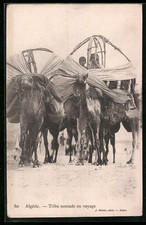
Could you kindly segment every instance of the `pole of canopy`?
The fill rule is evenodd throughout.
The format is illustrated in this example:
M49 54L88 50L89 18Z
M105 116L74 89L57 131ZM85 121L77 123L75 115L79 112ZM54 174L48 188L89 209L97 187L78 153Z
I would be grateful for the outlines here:
M26 57L27 56L29 59L30 51L26 53L28 54L26 55L25 55L23 54L27 52L25 51L26 52L22 51L22 54L27 67L27 68L31 74L31 67L29 63L27 62Z
M118 47L113 44L107 39L103 36L101 35L95 35L95 37L97 37L104 38L105 42L112 46L114 49L118 51L130 62L130 60Z
M22 55L23 54L27 52L34 51L44 51L52 53L54 52L49 49L45 48L36 48L34 49L27 49L22 51Z
M22 51L22 54L25 61L27 67L30 72L32 73L31 66L32 65L28 63L26 59L26 57L28 57L28 61L30 57L30 61L33 61L31 62L33 66L33 68L35 73L37 73L37 69L36 62L35 61L33 52L36 51L43 51L51 53L52 53L54 52L49 49L45 48L37 48L33 49L27 49Z
M101 44L99 40L94 36L95 39L98 43L100 48L101 54L101 60L103 66L103 52Z
M31 62L33 66L34 73L37 73L37 68L36 63L34 57L33 51L31 51Z
M87 69L89 66L90 58L92 50L92 47L93 37L90 37L87 50Z
M95 62L97 59L97 50L98 44L96 42L95 38L93 38L95 46Z
M106 65L106 44L104 38L102 39L103 41L104 53L104 69Z
M90 40L90 37L87 38L76 46L70 54L70 55L74 55L72 54L79 49L79 48Z

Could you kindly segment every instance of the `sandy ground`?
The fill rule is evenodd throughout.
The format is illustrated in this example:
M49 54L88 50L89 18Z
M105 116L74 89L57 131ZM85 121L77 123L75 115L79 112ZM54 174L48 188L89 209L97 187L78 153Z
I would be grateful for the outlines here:
M38 148L38 155L41 165L39 168L25 167L18 167L18 162L12 158L15 153L14 144L15 135L19 125L8 124L7 147L7 189L8 201L7 208L9 217L88 217L111 216L139 216L142 212L142 165L141 161L142 149L140 148L136 151L134 165L129 165L125 163L130 158L131 144L131 134L126 132L123 128L120 131L116 136L116 163L112 164L112 148L110 147L108 166L96 166L86 163L82 166L77 166L73 163L69 163L69 157L65 155L64 150L60 148L59 150L58 159L56 164L43 164L44 156L44 146L42 142L41 151Z

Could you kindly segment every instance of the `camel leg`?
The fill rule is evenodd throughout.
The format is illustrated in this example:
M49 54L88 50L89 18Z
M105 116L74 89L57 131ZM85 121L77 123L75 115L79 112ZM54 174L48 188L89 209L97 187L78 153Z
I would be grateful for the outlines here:
M72 144L71 146L72 142L72 129L73 128L69 127L67 129L68 138L69 152L69 163L72 162L71 156L72 154Z
M55 150L55 157L53 161L54 150L53 153L53 155L51 156L53 164L54 163L56 163L57 159L58 150L59 146L58 140L59 130L58 126L54 127L56 126L54 125L53 129L49 129L50 132L53 137L52 144L52 149Z
M92 163L92 159L93 149L93 145L89 146L89 156L88 163Z
M115 146L115 135L114 133L112 138L111 136L111 144L113 148L113 163L115 163L115 155L116 151Z
M33 163L34 164L33 167L38 166L40 165L38 159L37 153L38 141L38 136L42 126L43 122L43 117L42 117L34 123L32 124L30 124L29 129L29 137L31 141L30 149L30 153L29 156L30 162L32 161ZM34 160L33 162L32 160L32 156L34 152Z
M74 155L76 155L77 146L78 138L78 132L76 128L73 134L73 135L75 139L76 144L75 147L74 151Z
M51 157L49 152L48 143L48 129L45 129L42 131L43 135L44 142L45 148L45 156L44 163L49 163L47 162L51 163Z
M126 163L131 164L133 163L133 159L136 145L136 128L135 121L133 120L131 120L131 124L132 134L132 151L130 159L130 160Z
M58 149L59 147L58 139L58 135L52 138L54 138L54 147L56 151L55 154L55 159L53 161L55 164L57 160Z
M109 151L109 142L110 136L109 138L109 134L108 132L105 136L105 140L106 150L105 155L107 162L108 160L108 156L107 158Z
M39 131L36 126L32 126L33 128L34 129L30 128L29 131L29 136L30 140L29 144L30 144L29 161L31 163L32 161L34 165L32 166L34 167L39 165L39 163L37 153L38 141L38 137ZM34 160L33 162L32 158L34 152Z
M87 145L89 149L88 159L88 163L92 163L92 156L94 147L92 133L91 129L88 125L87 135L88 133L87 138ZM90 141L91 144L89 144Z
M38 140L36 140L36 143L35 141L33 152L34 150L34 162L32 163L34 163L33 167L37 167L35 166L39 167L40 165L38 158L37 151L38 144Z
M106 147L105 136L103 139L103 149L102 147L103 155L103 159L102 164L107 165L107 160L105 148Z
M85 139L86 138L85 135L85 129L84 129L86 126L85 120L80 118L78 119L77 120L78 136L77 152L77 159L78 157L76 165L83 165L83 149L86 142Z
M83 144L81 140L81 135L79 131L79 137L77 145L77 160L76 165L83 165L83 159L82 154L83 148Z
M98 157L97 161L97 165L102 165L103 163L101 159L101 152L104 152L104 141L103 132L101 128L100 131L99 130L97 134L98 134L97 138L98 137L97 141L98 139L98 143L96 140L96 144L97 148L96 146L97 150L97 153Z
M27 131L28 133L27 126L27 122L25 121L21 118L20 124L21 128L20 141L20 146L22 150L21 156L20 157L19 166L29 165L28 154L28 150L26 145L27 143Z

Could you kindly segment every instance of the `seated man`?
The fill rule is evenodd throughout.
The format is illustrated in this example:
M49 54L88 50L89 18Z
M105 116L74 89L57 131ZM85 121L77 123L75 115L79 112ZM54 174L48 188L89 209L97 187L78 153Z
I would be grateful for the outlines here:
M86 62L86 58L83 56L82 55L79 59L79 64L85 68L87 69L86 65L85 67Z
M88 69L95 69L102 68L102 67L99 62L99 55L94 53L92 53L90 57L90 61L89 64Z

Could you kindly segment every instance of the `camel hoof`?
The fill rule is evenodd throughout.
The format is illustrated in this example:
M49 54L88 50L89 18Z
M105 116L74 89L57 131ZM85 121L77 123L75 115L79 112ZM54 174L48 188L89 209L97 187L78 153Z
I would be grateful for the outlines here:
M44 164L51 163L53 163L53 158L51 157L47 158L44 159Z
M25 164L21 161L20 163L19 161L19 167L23 167L24 165Z
M101 167L104 163L104 160L99 160L98 163Z
M49 156L47 160L48 163L54 163L53 156Z
M52 160L52 163L56 163L56 160Z
M77 167L79 165L84 165L83 161L77 161L76 163Z
M104 164L101 160L101 162L95 162L91 164L97 166L102 166Z
M128 162L127 160L127 164L132 164L133 163L131 158Z
M44 160L44 164L47 164L49 161L49 159L45 158Z
M93 165L98 165L98 163L94 161L92 164Z
M104 160L102 164L103 165L107 165L107 163L108 165L107 160Z
M33 164L33 168L35 168L40 166L42 165L38 162L40 161L34 161Z
M53 163L53 159L48 159L48 163Z
M40 164L33 164L33 168L41 167L40 166Z

